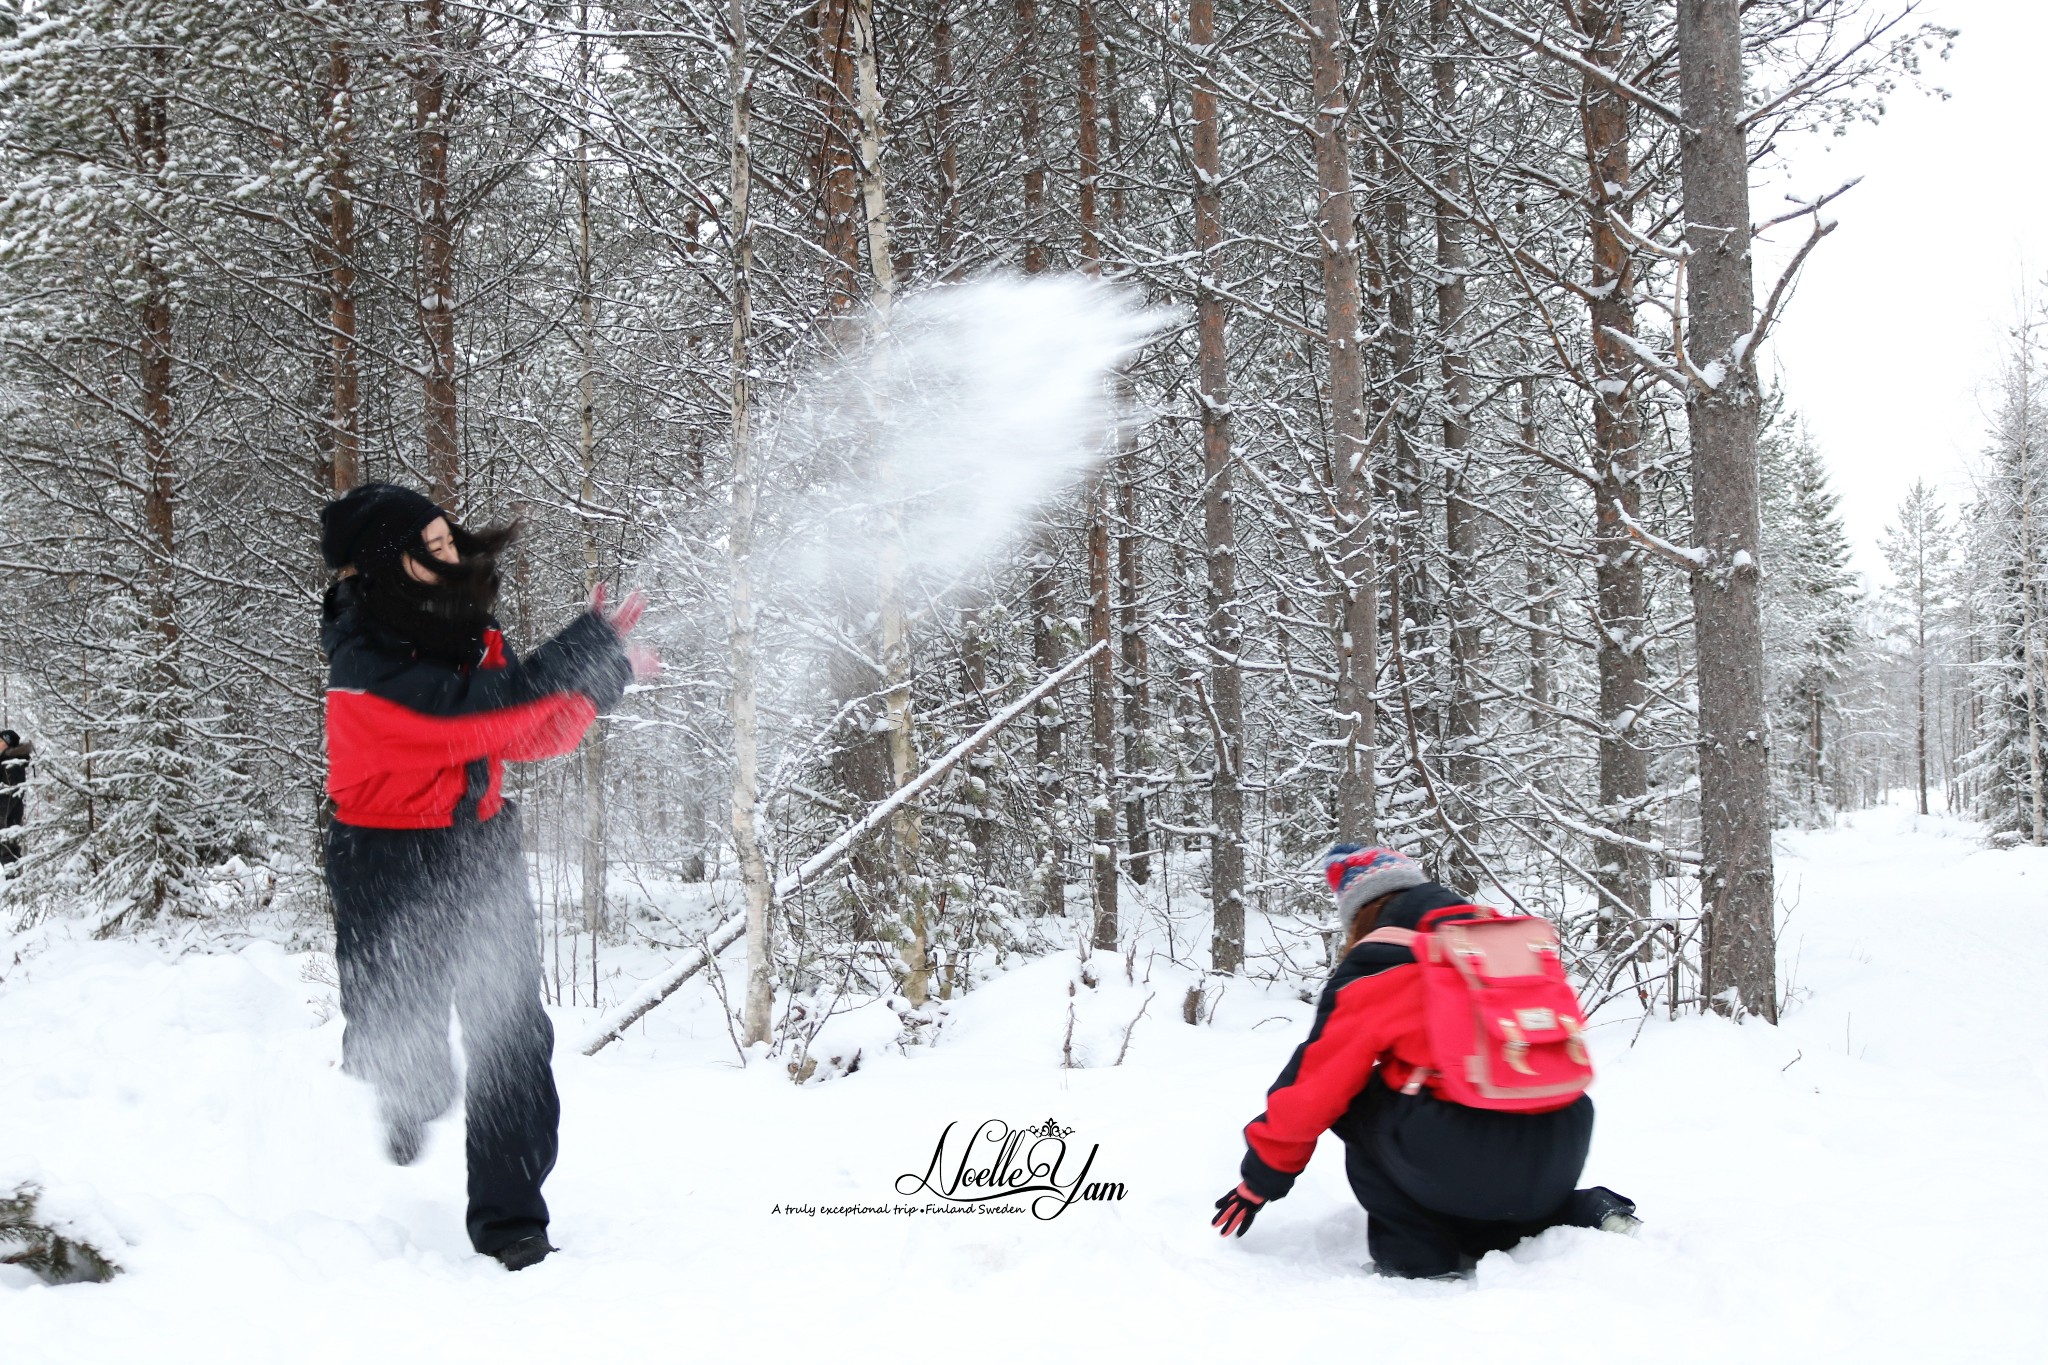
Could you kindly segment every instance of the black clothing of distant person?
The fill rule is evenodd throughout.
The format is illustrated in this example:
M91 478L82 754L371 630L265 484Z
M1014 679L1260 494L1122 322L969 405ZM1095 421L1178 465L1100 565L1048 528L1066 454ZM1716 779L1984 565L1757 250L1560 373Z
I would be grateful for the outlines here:
M32 745L22 740L18 732L11 729L0 729L0 866L19 861L22 852L18 830L25 822L25 788L29 763L32 756Z

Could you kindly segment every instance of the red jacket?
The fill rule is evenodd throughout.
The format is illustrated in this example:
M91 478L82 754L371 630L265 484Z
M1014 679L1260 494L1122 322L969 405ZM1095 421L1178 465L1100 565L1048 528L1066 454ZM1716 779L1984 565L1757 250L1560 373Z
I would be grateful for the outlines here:
M1358 1102L1375 1072L1395 1091L1407 1084L1416 1068L1432 1064L1423 1015L1421 970L1408 948L1382 943L1360 943L1346 955L1326 985L1308 1039L1298 1047L1267 1095L1267 1108L1243 1130L1248 1149L1241 1170L1252 1191L1268 1199L1282 1197L1308 1163L1320 1138ZM1410 927L1431 910L1464 905L1466 899L1433 883L1407 890L1382 911L1381 922Z
M489 629L477 663L458 667L424 658L368 621L362 609L362 590L354 579L344 579L331 589L324 611L322 641L330 662L326 707L327 789L343 824L381 828L450 828L462 813L487 822L501 809L503 763L554 757L572 750L600 711L616 703L630 674L621 642L602 618L586 613L524 660L506 651L500 631Z
M1408 950L1372 947L1408 956L1408 961L1365 976L1340 970L1327 987L1314 1029L1269 1093L1266 1109L1243 1130L1249 1151L1271 1172L1286 1176L1286 1185L1306 1167L1321 1135L1345 1114L1379 1068L1387 1084L1397 1090L1407 1083L1415 1068L1430 1064L1422 1006L1422 977Z

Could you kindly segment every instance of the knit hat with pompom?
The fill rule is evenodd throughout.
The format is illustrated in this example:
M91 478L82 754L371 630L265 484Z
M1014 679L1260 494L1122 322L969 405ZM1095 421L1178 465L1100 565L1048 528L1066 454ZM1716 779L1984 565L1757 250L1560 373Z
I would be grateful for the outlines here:
M1324 874L1343 916L1352 917L1360 907L1386 894L1420 885L1428 880L1421 866L1413 859L1395 850L1384 848L1367 848L1353 844L1336 844L1323 854Z

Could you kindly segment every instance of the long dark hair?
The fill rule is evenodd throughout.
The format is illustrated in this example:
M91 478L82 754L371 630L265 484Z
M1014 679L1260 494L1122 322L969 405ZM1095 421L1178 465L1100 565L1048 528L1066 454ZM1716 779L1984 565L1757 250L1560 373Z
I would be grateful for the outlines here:
M402 553L364 573L365 605L371 620L408 643L424 657L455 664L474 664L482 653L484 631L490 627L502 579L499 559L520 531L518 523L503 523L472 532L450 522L450 534L459 559L450 564L431 555L420 537ZM404 567L406 556L431 576L431 581L416 580Z

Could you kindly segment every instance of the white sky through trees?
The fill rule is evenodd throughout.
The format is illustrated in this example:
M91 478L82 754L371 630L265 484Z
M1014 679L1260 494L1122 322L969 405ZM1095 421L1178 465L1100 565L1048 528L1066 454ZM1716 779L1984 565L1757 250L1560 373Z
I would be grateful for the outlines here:
M2023 290L2043 298L2040 281L2048 272L2048 189L2035 144L2048 119L2048 83L2039 66L2048 45L2048 7L2029 0L1928 0L1920 14L1961 31L1948 62L1927 64L1925 78L1950 98L1903 89L1893 95L1882 123L1791 147L1790 166L1754 195L1759 220L1782 212L1787 189L1809 198L1860 174L1864 182L1832 207L1841 225L1814 254L1771 349L1793 405L1805 415L1834 475L1860 570L1882 581L1878 539L1916 475L1928 476L1952 506L1963 486L1966 464L1985 444L1986 414L2006 334L2018 318ZM1773 264L1798 242L1804 223L1781 227L1759 254L1758 291L1768 289Z

